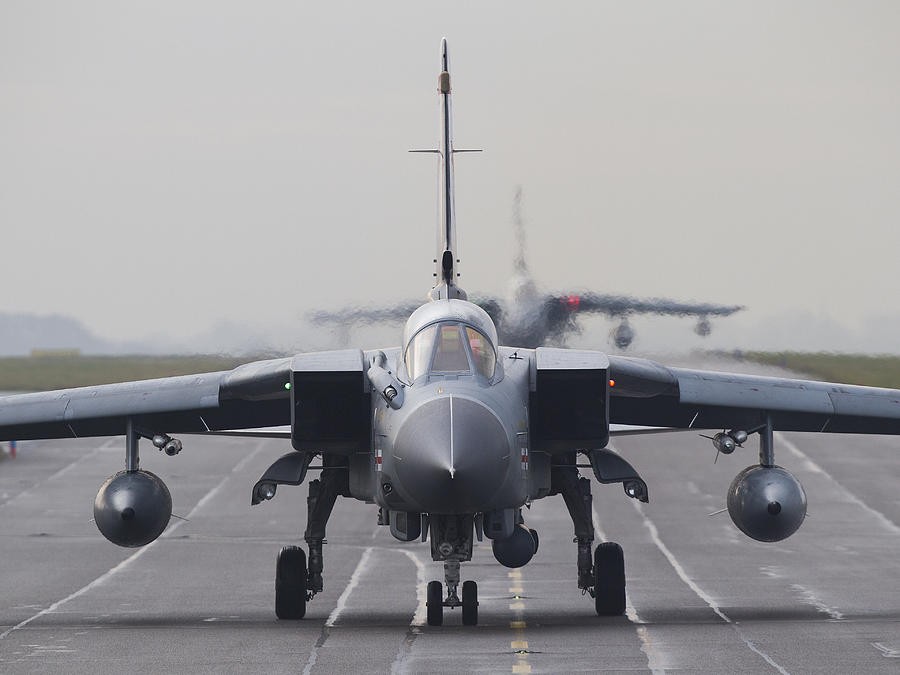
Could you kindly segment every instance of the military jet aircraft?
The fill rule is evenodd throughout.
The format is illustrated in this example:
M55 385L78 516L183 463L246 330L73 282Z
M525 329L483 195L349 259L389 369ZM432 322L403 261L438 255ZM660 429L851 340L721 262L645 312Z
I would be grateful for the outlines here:
M534 348L550 343L557 344L564 342L566 336L580 330L578 318L587 314L602 314L620 321L610 332L610 339L619 350L628 349L635 337L635 331L628 319L633 314L650 314L685 317L694 316L698 319L693 331L704 338L711 333L710 317L730 315L745 308L739 305L728 306L708 303L685 303L663 298L640 299L628 296L582 292L548 293L540 291L527 265L525 253L525 229L521 211L522 191L518 186L514 197L513 216L517 247L506 297L476 296L471 301L486 311L492 319L502 343ZM315 310L307 316L314 322L349 327L358 323L364 324L405 321L420 303L416 301L404 301L391 307L367 307L347 308L337 311Z
M775 464L774 431L900 434L900 391L779 378L758 377L668 367L649 361L586 350L498 345L496 326L486 311L467 300L456 276L451 89L447 43L442 41L438 88L443 129L438 154L442 180L440 231L435 283L426 301L407 320L400 347L382 350L338 350L249 363L229 371L12 396L0 399L0 440L124 435L125 468L102 484L94 503L95 522L103 535L118 546L143 546L160 536L171 518L171 496L161 477L140 468L140 439L173 456L184 446L170 434L236 434L289 437L294 448L266 469L251 491L253 505L274 498L279 485L301 485L315 456L327 470L309 485L306 550L296 545L281 549L275 565L275 614L282 620L302 619L308 603L323 589L323 545L328 519L338 495L376 505L378 521L402 542L429 541L433 560L443 562L444 578L427 585L427 623L441 626L445 608L461 608L462 624L477 624L479 603L476 581L461 582L460 565L472 557L474 542L489 538L496 561L511 568L527 564L538 550L538 535L524 520L522 508L535 500L561 494L574 524L578 587L592 598L597 615L618 615L626 611L623 549L610 541L593 546L590 482L577 471L585 465L600 484L622 484L626 497L648 501L648 487L632 464L606 448L610 435L663 428L716 430L711 440L718 451L729 455L755 433L759 439L759 460L737 474L727 491L730 518L746 535L760 541L777 542L796 532L806 516L806 495L796 477Z

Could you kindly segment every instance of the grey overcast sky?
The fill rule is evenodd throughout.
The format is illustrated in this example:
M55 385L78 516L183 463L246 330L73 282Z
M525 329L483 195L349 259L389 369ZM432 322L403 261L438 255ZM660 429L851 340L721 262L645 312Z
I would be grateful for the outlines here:
M827 347L889 350L884 331L900 339L900 302L897 298L900 198L900 1L719 2L417 2L396 3L3 1L0 5L0 311L71 314L105 337L119 339L202 332L224 319L260 326L287 325L307 309L424 296L431 282L437 195L435 160L405 152L437 143L439 42L450 41L457 147L484 147L484 154L458 157L456 175L462 286L471 291L503 293L512 258L511 206L515 185L524 185L530 267L546 289L581 288L748 305L745 316L718 324L720 338L739 345L742 334L771 335L787 347L806 346L797 331ZM828 330L843 334L840 345L829 343Z

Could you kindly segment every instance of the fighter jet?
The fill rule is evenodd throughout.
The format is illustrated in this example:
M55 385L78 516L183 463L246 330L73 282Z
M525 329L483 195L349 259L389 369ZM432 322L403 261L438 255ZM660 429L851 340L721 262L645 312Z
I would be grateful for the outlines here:
M610 340L619 350L626 350L632 343L636 335L628 317L637 314L650 314L698 318L693 331L703 338L711 333L710 317L730 315L745 308L739 305L728 306L708 303L685 303L663 298L635 298L628 296L572 291L552 293L541 292L528 267L525 252L525 227L522 215L522 190L520 185L516 190L513 203L513 222L517 247L506 297L473 296L472 301L488 313L497 329L499 340L505 344L534 348L549 344L563 344L567 336L580 331L578 318L586 314L603 314L620 322L610 332ZM337 311L316 310L308 314L308 319L321 324L335 324L346 328L359 323L365 324L404 321L421 303L414 301L404 301L390 307L347 308Z
M626 610L623 549L614 542L593 543L590 481L578 473L583 465L601 485L620 484L626 497L647 502L650 490L636 468L606 446L611 435L664 428L708 430L717 453L731 454L754 434L759 438L759 460L738 473L727 490L727 509L735 525L750 538L766 542L781 541L798 530L806 515L806 494L796 477L775 463L774 431L900 434L900 391L875 388L684 369L598 351L501 346L490 314L469 300L457 282L450 65L444 40L438 84L442 126L438 155L441 175L441 211L434 283L425 302L408 317L399 348L325 351L250 363L228 371L12 396L0 399L0 440L124 436L124 468L102 484L94 502L95 523L106 538L119 546L138 547L155 540L170 523L172 499L162 478L140 467L140 440L174 457L185 447L173 434L238 434L290 438L293 449L267 468L250 491L254 506L274 498L280 486L302 485L315 457L326 470L309 484L306 548L290 545L279 551L275 568L275 613L281 620L300 620L325 585L323 547L328 519L338 496L373 504L373 517L401 542L428 542L433 560L443 562L443 578L427 584L427 623L441 626L446 608L460 608L462 624L477 624L479 608L476 580L461 581L461 564L472 559L474 543L489 538L496 562L513 569L527 564L538 551L538 532L528 527L523 508L536 500L561 495L573 522L577 587L592 599L597 615L620 615Z

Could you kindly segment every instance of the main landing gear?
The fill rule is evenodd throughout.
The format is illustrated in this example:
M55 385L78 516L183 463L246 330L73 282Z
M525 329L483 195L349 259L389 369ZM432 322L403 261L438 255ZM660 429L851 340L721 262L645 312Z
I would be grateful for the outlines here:
M574 524L575 536L574 541L577 545L577 581L582 593L594 597L596 613L600 616L620 616L626 611L624 557L621 545L613 542L604 542L597 545L591 556L591 549L594 539L594 529L592 521L592 498L590 481L578 475L573 455L567 462L554 466L551 471L551 494L561 494Z
M439 581L430 581L427 587L427 622L429 626L441 626L443 622L443 608L462 607L462 625L478 625L478 594L476 581L467 580L462 585L462 598L458 592L460 581L459 569L461 562L471 560L473 543L474 518L470 515L459 516L451 515L431 515L430 520L430 529L432 556L435 561L444 560L444 573L447 595L443 598L443 584Z
M343 458L333 458L326 456L323 460L324 468L321 479L314 480L309 483L308 508L308 522L304 537L310 550L308 559L303 549L297 546L285 546L279 554L276 562L275 599L276 616L283 620L298 620L305 616L307 602L323 589L323 558L322 547L325 542L325 529L338 495L350 497L347 464Z

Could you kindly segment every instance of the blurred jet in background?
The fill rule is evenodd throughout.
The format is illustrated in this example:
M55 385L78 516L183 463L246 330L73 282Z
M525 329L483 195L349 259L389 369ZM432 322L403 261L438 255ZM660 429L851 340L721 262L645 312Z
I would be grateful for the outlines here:
M610 332L610 339L620 351L629 348L635 337L635 332L628 319L632 314L651 314L698 318L694 331L703 338L711 333L710 317L730 315L745 308L738 305L729 306L706 303L687 303L661 298L635 298L630 296L579 292L546 293L539 290L525 260L525 229L521 211L522 189L517 187L514 199L513 218L517 244L513 275L510 280L506 297L474 296L471 300L489 314L497 328L502 344L533 348L549 344L563 344L568 334L580 332L578 317L587 314L603 314L620 322ZM339 325L347 329L354 325L404 321L421 304L421 300L405 300L391 307L358 309L346 307L336 311L312 311L307 316L316 323Z

